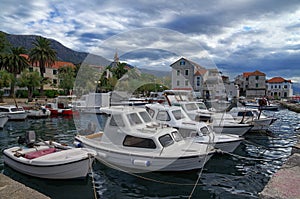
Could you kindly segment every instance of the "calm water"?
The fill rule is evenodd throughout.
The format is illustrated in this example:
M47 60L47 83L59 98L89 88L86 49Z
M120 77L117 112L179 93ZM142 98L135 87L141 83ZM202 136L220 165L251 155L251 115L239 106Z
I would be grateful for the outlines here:
M188 198L199 175L201 173L199 184L193 193L192 198L235 198L239 199L244 198L258 198L258 193L262 190L272 174L278 170L290 154L291 148L296 142L298 132L294 129L300 128L300 114L295 113L284 109L277 112L266 112L270 115L275 115L278 119L271 127L269 135L261 133L249 133L245 136L246 140L234 151L234 154L241 156L260 160L243 159L227 155L216 155L211 158L202 171L179 172L165 173L153 173L133 175L121 172L107 167L96 161L93 167L97 198L164 198L168 199L175 198ZM8 122L3 130L0 130L0 146L2 151L5 148L17 145L17 137L24 134L25 130L35 130L37 136L45 140L50 139L66 143L71 145L77 128L85 128L87 123L92 120L97 120L95 115L90 116L86 115L84 121L80 122L75 118L75 124L73 118L53 118L34 120L29 119L24 122ZM84 180L70 180L66 181L60 180L43 180L27 176L16 172L3 164L3 157L1 152L0 159L0 170L6 175L53 198L88 198L94 198L93 186L91 176Z

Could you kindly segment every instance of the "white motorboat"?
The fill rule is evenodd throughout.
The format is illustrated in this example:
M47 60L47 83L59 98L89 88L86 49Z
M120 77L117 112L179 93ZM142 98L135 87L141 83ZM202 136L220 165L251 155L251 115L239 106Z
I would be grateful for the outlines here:
M7 114L7 115L9 118L9 120L25 120L27 118L27 114L25 110L22 108L24 107L12 105L2 105L4 106L0 106L0 113L2 113Z
M96 153L95 151L87 149L67 147L55 142L48 141L36 143L34 142L35 138L34 132L28 131L27 146L23 147L17 146L6 149L3 151L4 163L15 170L22 173L32 176L40 178L51 179L66 179L85 178L90 170L92 165L93 160Z
M133 173L159 171L177 171L197 169L202 168L216 150L209 144L196 143L192 140L184 140L177 130L173 128L159 125L152 120L147 111L143 108L129 106L125 107L114 107L100 108L100 111L107 116L105 127L103 131L87 135L78 135L74 138L77 145L95 150L97 154L96 158L101 162L106 165L119 170Z
M9 118L8 117L6 114L0 113L0 129L4 128L4 126L7 122Z
M216 133L233 134L235 134L241 136L248 132L254 126L246 123L242 124L234 120L229 114L225 113L218 113L211 111L208 110L203 102L187 101L183 101L185 102L180 102L178 103L187 114L189 118L195 121L200 121L211 122L213 128Z
M260 111L256 109L247 108L243 107L234 107L236 108L232 108L229 112L233 117L236 120L241 123L251 124L254 125L251 131L267 130L277 119L273 117L269 117L264 114L263 111Z
M27 110L27 117L30 118L46 118L50 116L51 115L51 111L43 106L41 106L41 107L37 109L33 109Z
M196 142L208 143L212 143L215 147L224 151L231 152L235 150L235 149L241 142L244 138L237 135L231 134L227 134L215 133L206 123L202 122L197 122L190 119L187 115L182 109L181 107L164 105L158 104L147 104L146 108L152 118L157 122L161 124L166 124L177 129L181 135L185 138L195 138Z

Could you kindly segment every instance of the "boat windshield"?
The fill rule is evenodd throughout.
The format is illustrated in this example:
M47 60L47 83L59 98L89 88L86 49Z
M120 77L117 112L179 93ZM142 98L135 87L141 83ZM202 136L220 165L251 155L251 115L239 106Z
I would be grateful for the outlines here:
M110 121L110 126L112 126L125 127L125 125L123 119L121 115L112 115L112 117Z
M178 131L174 131L173 133L172 131L172 134L176 142L178 142L184 139L182 138L181 134L178 133Z
M130 125L134 126L135 125L142 124L143 123L141 119L140 118L137 113L129 113L131 114L127 114L127 117L129 121Z
M188 111L198 110L198 108L196 104L194 103L188 103L190 104L186 104L185 106Z
M172 112L176 120L184 119L185 117L185 115L180 111L182 110L176 110L172 111Z
M152 121L151 117L149 115L146 111L141 111L143 112L139 112L139 114L145 123L148 123Z
M170 121L171 119L167 111L159 111L156 117L157 120L164 121Z
M11 108L11 110L12 112L23 111L23 108Z
M203 103L197 103L197 104L199 108L199 109L203 110L207 110L207 108L205 104Z
M174 142L174 141L170 135L168 134L166 134L164 135L160 137L159 136L159 140L162 146L165 147L172 145Z

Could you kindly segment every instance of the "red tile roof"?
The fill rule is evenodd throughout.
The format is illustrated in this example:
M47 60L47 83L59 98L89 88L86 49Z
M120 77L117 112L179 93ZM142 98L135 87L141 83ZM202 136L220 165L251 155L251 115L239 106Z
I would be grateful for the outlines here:
M274 77L269 80L267 80L267 83L279 83L288 82L292 83L291 80L287 80L281 77Z
M201 75L201 76L205 74L207 71L206 69L199 69L201 70L197 70L194 75L198 76Z
M257 70L253 72L244 72L243 75L244 77L255 76L266 76L265 73L263 73L261 72Z
M64 66L69 66L75 68L75 65L74 64L70 62L60 61L56 61L53 63L55 64L48 68L58 69ZM26 54L20 54L20 56L22 56L26 58L27 59L29 59L29 56ZM34 64L34 66L38 66L38 62L37 64Z

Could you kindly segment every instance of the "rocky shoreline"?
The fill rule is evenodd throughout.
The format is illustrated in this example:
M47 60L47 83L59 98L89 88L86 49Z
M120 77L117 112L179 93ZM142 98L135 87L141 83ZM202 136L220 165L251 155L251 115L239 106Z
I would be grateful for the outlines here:
M283 101L278 102L280 103L282 107L286 108L291 111L293 111L299 113L300 113L300 104L287 102Z

